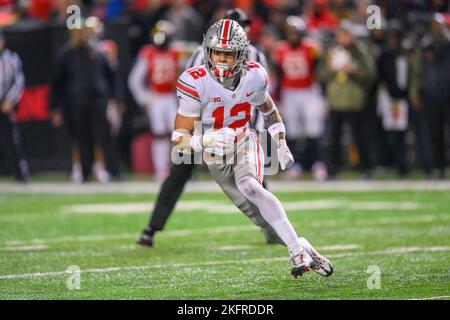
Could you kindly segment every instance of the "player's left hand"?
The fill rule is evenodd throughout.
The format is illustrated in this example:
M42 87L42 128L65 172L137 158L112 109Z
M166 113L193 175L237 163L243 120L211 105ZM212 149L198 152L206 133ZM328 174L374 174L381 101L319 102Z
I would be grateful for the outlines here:
M293 165L294 161L294 158L288 147L286 143L286 140L280 138L279 142L278 153L278 157L280 164L281 170L285 170L289 168Z

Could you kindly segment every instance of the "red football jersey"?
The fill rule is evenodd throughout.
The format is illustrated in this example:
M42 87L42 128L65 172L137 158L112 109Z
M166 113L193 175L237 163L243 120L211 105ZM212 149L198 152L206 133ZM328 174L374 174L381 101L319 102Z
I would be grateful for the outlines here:
M165 49L163 50L150 45L148 45L141 49L140 56L146 59L148 68L147 79L150 87L150 91L162 93L173 92L175 89L175 85L178 77L179 69L178 61L179 55L178 51L173 49Z
M286 42L281 42L277 47L275 54L275 58L277 62L281 67L283 74L281 81L281 88L305 88L310 86L315 82L313 68L315 59L318 55L318 49L312 44L304 40L296 49Z

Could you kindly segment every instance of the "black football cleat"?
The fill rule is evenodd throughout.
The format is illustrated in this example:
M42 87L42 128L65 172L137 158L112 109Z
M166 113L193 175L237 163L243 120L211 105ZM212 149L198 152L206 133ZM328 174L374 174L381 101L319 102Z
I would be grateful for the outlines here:
M144 230L137 241L137 245L138 244L143 246L152 247L154 243L153 238L153 236L149 234L147 230Z

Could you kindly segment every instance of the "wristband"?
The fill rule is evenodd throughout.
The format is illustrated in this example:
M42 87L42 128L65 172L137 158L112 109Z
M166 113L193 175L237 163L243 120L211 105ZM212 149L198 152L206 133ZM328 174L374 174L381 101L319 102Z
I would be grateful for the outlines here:
M177 130L173 131L171 137L171 141L174 142L180 138L181 138L187 135L188 134L180 131L175 131Z
M282 122L278 122L273 124L268 128L268 130L269 134L273 137L271 138L277 139L276 135L280 133L286 133L286 130L284 125Z

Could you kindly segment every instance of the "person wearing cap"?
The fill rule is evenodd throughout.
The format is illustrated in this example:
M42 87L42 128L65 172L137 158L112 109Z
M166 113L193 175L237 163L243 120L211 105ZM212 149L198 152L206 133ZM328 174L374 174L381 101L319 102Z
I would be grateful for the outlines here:
M325 94L329 107L330 115L331 138L332 142L329 172L331 177L336 178L340 171L341 165L341 151L342 147L341 140L343 126L347 121L351 127L353 141L356 145L364 178L371 178L371 168L363 120L363 110L366 104L367 95L366 90L373 82L375 78L375 64L367 49L353 34L353 25L349 20L343 20L336 35L336 43L331 47L319 66L318 75L319 80L325 87ZM356 152L350 149L352 157L350 160L357 162Z
M16 121L15 111L23 92L25 81L20 58L16 53L6 48L2 30L0 28L0 64L1 68L0 77L0 152L3 156L3 161L7 167L7 171L13 173L16 180L20 182L28 182L29 178L28 162L23 155L23 150L21 140L19 127Z

